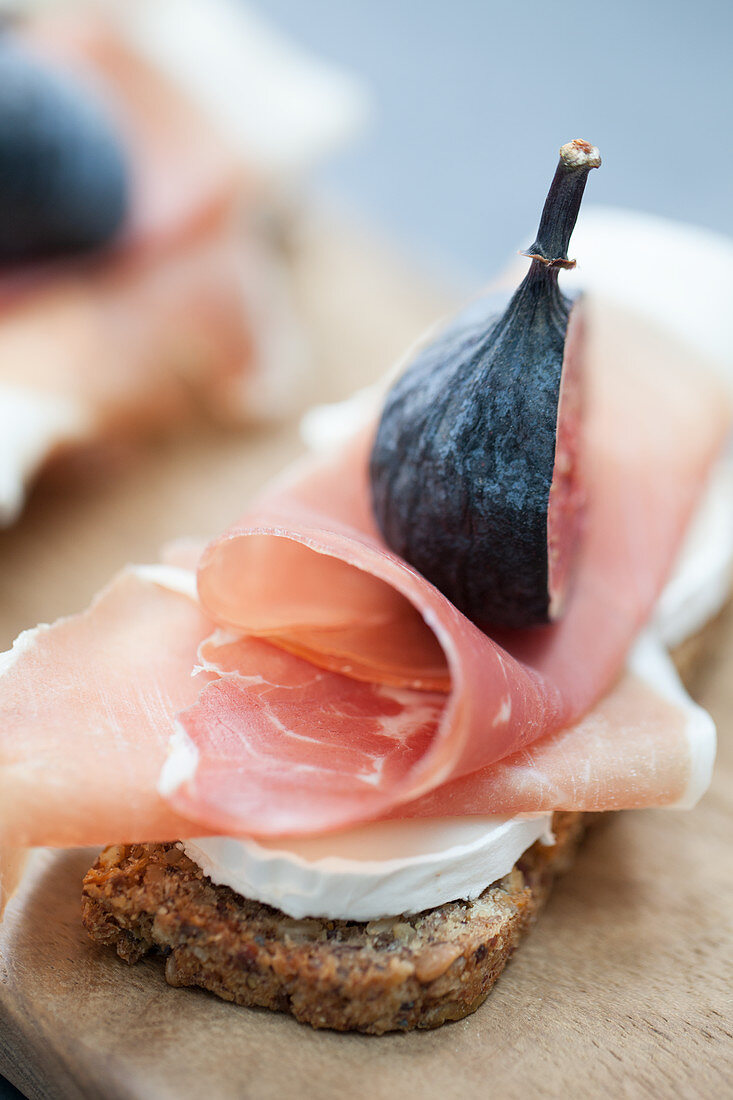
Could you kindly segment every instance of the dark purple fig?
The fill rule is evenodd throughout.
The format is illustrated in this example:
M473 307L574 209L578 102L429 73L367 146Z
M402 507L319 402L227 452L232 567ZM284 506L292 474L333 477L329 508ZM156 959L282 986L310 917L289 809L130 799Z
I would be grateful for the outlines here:
M561 148L559 164L545 204L536 241L525 254L533 261L525 278L501 313L495 298L481 300L459 315L444 332L420 351L388 395L372 451L370 469L374 511L386 542L475 622L520 628L555 621L561 614L579 538L583 494L580 462L583 333L577 305L560 293L558 269L575 265L566 256L589 171L601 163L597 148L577 139Z

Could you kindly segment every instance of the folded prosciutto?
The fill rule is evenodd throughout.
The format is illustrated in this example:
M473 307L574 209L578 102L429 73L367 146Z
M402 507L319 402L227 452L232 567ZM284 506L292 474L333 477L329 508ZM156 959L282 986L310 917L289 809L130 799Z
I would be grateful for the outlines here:
M302 461L263 493L240 522L198 554L178 552L175 563L123 573L85 614L22 635L5 660L0 683L0 837L12 845L158 840L217 833L264 836L323 832L378 818L690 804L706 786L712 759L713 730L707 715L679 704L681 692L658 650L628 654L653 611L704 485L730 427L730 409L723 387L694 357L654 330L607 307L594 309L587 413L588 511L580 566L565 616L558 625L489 636L462 615L426 580L387 549L374 529L366 468L375 422L369 420L344 447ZM662 661L661 680L647 675L650 663Z
M587 428L587 513L581 561L564 618L555 626L486 635L454 608L443 595L383 546L372 519L367 473L372 428L364 431L347 447L300 470L260 499L243 521L206 549L197 571L199 599L209 615L232 633L265 640L322 670L317 700L296 704L290 692L252 690L248 642L211 641L202 649L205 666L221 675L178 720L198 754L189 779L172 791L171 800L180 811L203 822L216 812L223 830L261 834L326 830L388 813L520 812L550 809L597 809L683 799L693 770L683 727L657 699L645 706L638 683L617 686L608 744L598 751L603 777L579 782L593 765L589 732L573 729L614 688L636 634L649 619L713 459L727 434L731 415L723 389L668 346L663 353L643 327L633 333L634 353L625 352L611 314L597 321L589 382ZM493 784L492 766L509 759L525 768L527 748L541 743L545 771L548 753L564 762L568 780L517 785ZM652 716L665 751L655 752L642 782L629 783L638 763L618 731ZM336 752L348 750L350 765L333 767ZM365 699L355 680L381 687ZM354 730L355 715L366 724L363 738ZM277 748L271 752L270 727L277 730ZM281 686L284 678L264 674L264 680Z

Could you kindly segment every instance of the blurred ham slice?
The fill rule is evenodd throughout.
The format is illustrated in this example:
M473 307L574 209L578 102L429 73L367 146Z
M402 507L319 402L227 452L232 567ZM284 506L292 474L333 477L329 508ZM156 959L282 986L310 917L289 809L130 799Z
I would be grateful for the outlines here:
M268 390L272 365L264 351L268 337L262 333L274 320L286 334L280 371L299 371L301 354L272 269L275 261L254 233L246 233L242 161L193 103L104 23L88 15L75 21L68 18L35 23L26 34L31 47L87 85L115 118L130 159L133 185L129 221L118 243L95 257L59 261L0 273L0 440L3 473L0 477L0 523L12 521L22 505L25 485L47 458L61 449L119 432L136 433L179 422L201 407L227 420L240 420L274 413ZM278 394L286 404L289 387L278 377Z

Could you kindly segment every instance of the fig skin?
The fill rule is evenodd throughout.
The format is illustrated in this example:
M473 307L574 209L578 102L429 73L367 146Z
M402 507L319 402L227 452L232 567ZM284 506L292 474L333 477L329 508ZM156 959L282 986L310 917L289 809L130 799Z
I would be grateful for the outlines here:
M558 439L578 441L581 425L561 422L561 411L578 418L581 405L575 387L582 386L582 328L576 316L581 304L564 297L557 284L558 268L571 265L566 253L589 169L601 162L596 150L583 141L564 146L536 240L530 250L531 269L504 309L496 297L478 301L457 317L444 332L422 349L388 395L373 446L370 469L374 514L387 544L441 590L457 608L478 623L503 627L523 627L546 623L560 614L565 594L554 586L548 544L548 521ZM572 577L570 563L577 549L579 492L576 448L571 445L569 455L574 467L557 480L552 505L562 526L559 541L555 522L554 571L566 588ZM574 387L569 400L560 400L565 387ZM572 356L573 370L562 370Z

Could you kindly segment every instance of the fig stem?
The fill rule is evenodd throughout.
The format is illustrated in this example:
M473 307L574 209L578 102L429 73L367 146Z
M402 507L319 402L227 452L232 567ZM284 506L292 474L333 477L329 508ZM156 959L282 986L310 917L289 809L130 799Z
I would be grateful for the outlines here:
M589 171L602 163L598 149L584 140L576 139L561 147L559 162L544 205L536 240L523 254L543 266L553 268L573 268L576 262L568 259L567 254L568 245L577 219Z

